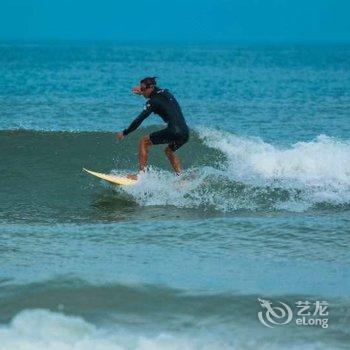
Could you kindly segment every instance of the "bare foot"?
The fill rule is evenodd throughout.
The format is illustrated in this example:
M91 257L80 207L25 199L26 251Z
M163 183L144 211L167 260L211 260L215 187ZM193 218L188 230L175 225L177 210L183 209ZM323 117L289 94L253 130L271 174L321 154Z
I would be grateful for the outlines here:
M137 180L137 175L135 174L128 174L127 177L128 179Z

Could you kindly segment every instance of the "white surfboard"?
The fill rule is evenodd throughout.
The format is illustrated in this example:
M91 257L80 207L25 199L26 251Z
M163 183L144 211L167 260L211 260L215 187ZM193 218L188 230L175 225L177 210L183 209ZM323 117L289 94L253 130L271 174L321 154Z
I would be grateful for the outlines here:
M85 168L83 168L84 171L96 177L104 180L110 183L123 186L126 185L132 185L138 182L136 181L138 180L129 179L126 177L119 176L108 174L101 173L92 171Z

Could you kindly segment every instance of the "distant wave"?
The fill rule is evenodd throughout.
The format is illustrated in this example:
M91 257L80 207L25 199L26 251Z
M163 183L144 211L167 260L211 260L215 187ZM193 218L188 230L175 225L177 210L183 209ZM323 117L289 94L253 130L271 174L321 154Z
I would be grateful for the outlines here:
M263 349L281 349L281 346L286 346L290 349L295 350L302 348L307 350L316 349L339 349L343 347L335 345L330 346L321 344L315 340L305 341L298 340L297 344L289 334L288 328L284 330L283 343L280 334L277 338L275 331L273 341L260 335L261 331L255 324L250 326L249 333L254 332L254 338L248 337L245 330L240 323L234 328L229 338L218 331L214 333L205 322L199 324L198 330L177 331L179 330L165 331L154 330L146 332L133 331L131 325L128 330L114 325L96 326L80 317L64 314L43 309L33 309L19 312L9 325L0 326L0 350L34 349L39 350L152 350L208 350Z
M78 279L64 280L57 279L23 285L15 285L3 288L3 297L7 305L6 311L10 317L0 322L0 350L21 349L82 349L86 350L105 349L165 350L184 349L280 349L282 345L292 349L313 349L320 346L320 337L312 338L310 343L298 338L296 344L295 339L296 325L274 331L274 338L266 337L265 329L257 321L258 306L257 295L190 294L182 291L154 285L121 285L117 284L97 285L89 285ZM344 310L347 306L346 301L332 301L332 326L342 336L347 336L344 326ZM291 305L297 300L311 299L309 295L282 295L273 297L277 300L281 299ZM320 349L331 348L326 345ZM254 340L250 337L254 331Z

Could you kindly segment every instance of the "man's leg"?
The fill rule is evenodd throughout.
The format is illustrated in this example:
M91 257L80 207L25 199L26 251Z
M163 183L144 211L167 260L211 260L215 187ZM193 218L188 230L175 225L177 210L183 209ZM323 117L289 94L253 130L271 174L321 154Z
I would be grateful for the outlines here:
M139 167L140 171L144 171L145 168L147 164L148 156L148 150L150 145L151 147L152 143L149 137L149 136L145 136L141 138L139 145ZM127 178L135 180L137 180L137 175L135 174L129 174L128 173Z
M140 171L144 171L145 168L147 164L148 158L148 150L152 143L149 137L150 136L145 136L140 140L139 147L139 167Z
M178 175L181 174L182 171L180 161L178 157L176 155L169 146L165 148L165 153L169 160L174 170Z

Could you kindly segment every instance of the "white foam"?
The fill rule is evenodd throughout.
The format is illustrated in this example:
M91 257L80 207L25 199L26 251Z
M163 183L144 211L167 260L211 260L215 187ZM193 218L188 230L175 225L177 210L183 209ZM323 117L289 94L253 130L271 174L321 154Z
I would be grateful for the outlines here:
M66 315L43 309L23 310L16 315L8 325L0 325L0 350L184 350L202 350L255 349L280 349L280 344L276 343L275 338L272 343L269 337L265 338L260 329L253 329L255 336L251 338L251 328L248 332L242 331L239 338L230 332L229 339L225 339L221 333L212 334L204 327L201 333L192 334L188 332L167 333L161 332L151 335L142 334L121 328L116 325L98 327L79 317ZM316 349L327 349L327 346L316 341L312 343L303 343L302 348L307 350ZM290 349L300 349L300 340L297 345L293 344L285 344ZM235 333L239 330L235 327ZM286 343L285 336L283 342Z
M126 349L135 350L146 350L209 349L228 349L228 346L220 341L202 341L199 339L192 339L189 337L162 333L152 336L141 335L128 332L115 327L107 328L99 328L87 322L80 317L68 316L42 309L36 309L34 310L25 310L16 315L9 325L4 325L0 326L0 350L103 350L122 350Z
M155 206L172 205L180 208L213 207L217 209L227 210L227 206L228 202L223 202L223 194L217 190L212 189L209 183L211 179L217 179L221 172L209 167L205 167L198 169L192 169L186 172L180 177L175 176L174 173L158 169L150 168L140 176L137 184L133 186L125 186L123 189L139 204L143 206Z
M200 129L200 136L207 145L223 152L228 157L228 171L236 177L250 178L255 176L266 179L273 180L284 180L293 181L293 186L299 183L302 186L350 186L350 141L340 140L322 135L309 142L298 142L292 145L288 148L280 148L264 142L258 138L245 138L226 132L209 129Z

